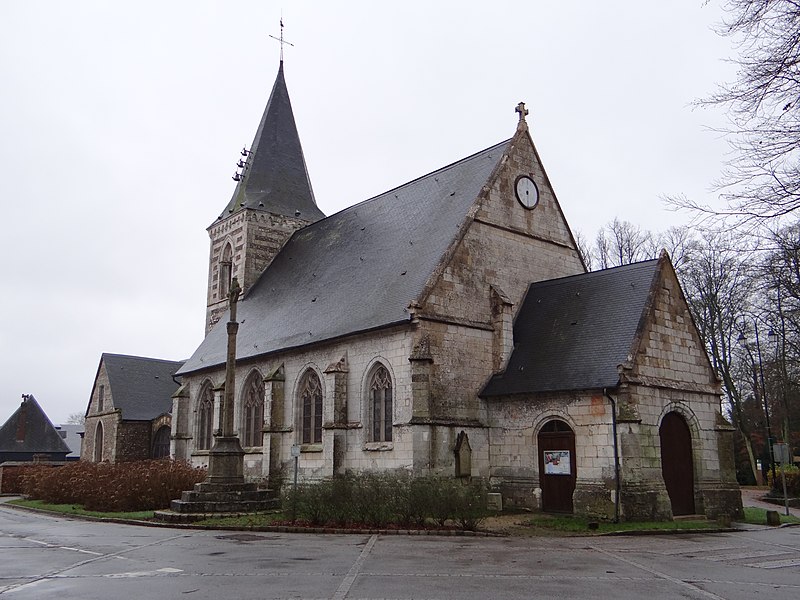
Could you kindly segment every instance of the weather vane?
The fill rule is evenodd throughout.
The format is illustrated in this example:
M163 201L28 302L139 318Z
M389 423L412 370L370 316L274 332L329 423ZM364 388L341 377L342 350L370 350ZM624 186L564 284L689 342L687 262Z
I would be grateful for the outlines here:
M276 40L280 43L281 47L280 54L280 61L283 62L283 55L284 45L295 46L291 42L285 41L283 31L284 27L281 16L280 23L280 37L276 37L271 35L269 37Z

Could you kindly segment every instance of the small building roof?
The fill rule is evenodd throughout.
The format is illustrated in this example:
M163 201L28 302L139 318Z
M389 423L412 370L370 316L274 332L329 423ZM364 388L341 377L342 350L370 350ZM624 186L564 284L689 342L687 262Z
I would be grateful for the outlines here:
M315 201L284 77L282 60L272 91L248 154L241 159L246 166L231 199L219 217L223 219L237 211L246 208L270 212L286 216L297 217L312 222L324 217Z
M114 407L121 410L123 420L151 420L172 410L172 395L180 385L172 378L183 363L179 361L173 361L142 357L104 353L100 360L105 365Z
M239 327L236 356L238 360L369 330L409 320L408 305L417 298L459 231L473 205L498 164L511 140L507 140L457 162L296 231L238 306ZM224 318L210 332L181 370L181 374L225 364L227 337Z
M629 359L659 268L659 259L614 268L534 283L530 285L513 327L514 349L504 372L493 376L481 392L482 397L504 396L516 394L616 387L619 381L618 366Z
M70 449L70 452L67 456L68 459L76 459L80 458L81 451L82 435L85 431L85 426L82 424L74 424L70 423L56 426L57 432L65 442Z
M15 453L28 454L61 454L63 459L70 450L36 400L32 395L24 395L20 406L0 428L0 456L8 456Z

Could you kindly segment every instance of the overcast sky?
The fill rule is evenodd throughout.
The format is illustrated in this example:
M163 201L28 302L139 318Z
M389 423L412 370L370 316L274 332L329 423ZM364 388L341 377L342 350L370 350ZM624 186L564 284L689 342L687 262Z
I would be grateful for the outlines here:
M221 2L0 0L0 199L4 211L0 344L3 393L0 397L0 424L15 410L23 393L33 393L56 424L85 408L102 351L174 359L188 358L203 337L209 244L206 230L227 203L235 185L231 179L241 147L250 144L278 70L279 44L267 36L278 35L281 10L286 28L285 75L318 206L328 215L512 136L516 126L515 104L528 103L530 130L571 228L591 238L599 227L617 216L654 231L688 221L687 216L664 210L660 197L674 193L713 202L712 188L728 148L715 129L726 123L722 112L692 109L691 103L733 76L731 43L710 29L722 17L716 0L706 7L701 0L382 2Z

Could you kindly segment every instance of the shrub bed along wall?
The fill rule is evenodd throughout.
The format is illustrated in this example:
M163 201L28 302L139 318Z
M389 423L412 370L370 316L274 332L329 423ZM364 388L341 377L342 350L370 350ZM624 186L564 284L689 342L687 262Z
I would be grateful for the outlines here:
M378 528L394 525L405 527L423 527L432 523L440 527L451 525L467 530L474 530L488 514L487 505L488 486L478 479L470 481L441 477L412 477L406 474L386 473L382 474L364 473L339 476L319 482L298 485L296 492L291 486L285 488L282 499L284 513L292 518L315 525L342 526L366 526Z
M179 498L182 491L191 489L195 483L203 481L207 475L205 469L195 468L186 462L164 459L119 463L115 464L78 461L58 468L35 466L25 467L20 475L22 492L31 498L57 504L77 504L88 510L111 512L152 510L167 508L171 500Z

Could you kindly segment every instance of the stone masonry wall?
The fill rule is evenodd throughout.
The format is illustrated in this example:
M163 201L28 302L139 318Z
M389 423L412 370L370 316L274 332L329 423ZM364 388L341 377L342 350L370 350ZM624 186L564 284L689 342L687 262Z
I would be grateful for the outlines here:
M539 509L541 505L541 491L538 461L538 434L544 425L555 418L568 424L575 434L576 470L575 512L604 517L613 516L615 484L612 417L610 402L599 392L541 394L534 397L521 396L488 401L488 411L490 447L490 481L503 492L505 505Z
M103 460L108 460L112 462L115 460L117 427L120 418L119 413L114 407L113 396L105 365L101 364L96 377L89 402L85 424L85 433L82 441L81 456L82 460L94 461L95 453L95 441L98 423L102 423L103 429L103 447L102 454ZM101 389L103 398L101 408Z
M266 428L263 448L248 449L245 459L245 473L249 478L269 477L270 446L276 445L284 477L291 477L292 461L290 455L291 446L298 441L299 432L297 400L297 385L307 368L313 368L320 378L324 395L323 444L303 446L299 462L300 480L314 479L334 475L334 452L341 470L356 471L394 469L410 469L412 464L411 405L410 352L413 326L409 325L350 337L340 341L283 353L237 365L234 420L242 428L242 392L244 383L255 369L262 377L283 366L285 397L282 422ZM381 362L390 371L393 387L393 438L391 443L370 444L368 434L367 377L376 362ZM197 399L206 380L216 386L224 381L224 368L219 368L206 373L186 376L184 380L189 392L189 435L197 436ZM339 362L346 356L346 373L347 423L334 424L332 375L324 373L328 366ZM192 462L197 465L207 464L207 452L193 450L193 438L189 443ZM269 408L265 405L265 416L270 414ZM334 436L338 445L334 449Z
M585 272L567 225L528 133L520 132L515 137L499 169L473 210L474 218L418 310L422 331L428 336L433 360L431 370L432 418L484 421L483 406L476 396L495 368L492 351L499 324L492 315L493 290L499 290L513 303L512 312L516 313L530 283ZM539 204L531 210L524 208L515 197L515 182L521 174L532 175L540 191Z
M296 230L306 226L310 222L303 219L283 216L261 211L247 209L236 212L212 225L208 230L211 239L207 299L206 334L227 310L227 298L220 296L220 263L224 246L229 242L233 249L231 277L237 276L244 293L252 286L277 253Z
M151 458L151 421L122 421L117 428L117 432L115 462L121 462L139 460L146 460Z

